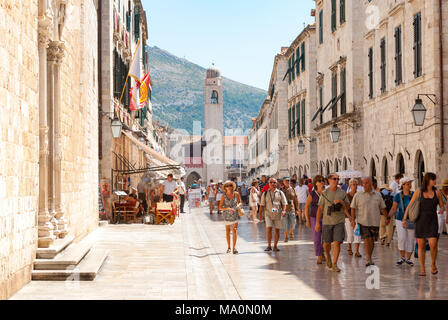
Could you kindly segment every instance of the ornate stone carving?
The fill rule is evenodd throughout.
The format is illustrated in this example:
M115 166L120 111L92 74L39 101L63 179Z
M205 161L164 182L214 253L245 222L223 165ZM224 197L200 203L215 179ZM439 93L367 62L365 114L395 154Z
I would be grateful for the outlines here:
M51 62L56 62L58 58L59 48L58 44L60 43L57 41L50 41L49 44L47 51L47 60Z

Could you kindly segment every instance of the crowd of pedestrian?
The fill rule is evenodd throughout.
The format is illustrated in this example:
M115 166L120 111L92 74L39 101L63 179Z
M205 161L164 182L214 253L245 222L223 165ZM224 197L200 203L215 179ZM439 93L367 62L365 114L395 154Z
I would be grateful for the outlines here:
M413 180L400 174L395 175L390 185L384 184L379 187L376 180L370 177L346 179L342 181L337 173L333 173L326 177L317 174L312 180L305 176L298 179L296 175L280 179L264 176L254 180L248 186L244 183L239 186L233 181L219 182L215 184L212 179L206 190L211 215L215 206L225 222L228 252L238 253L236 246L238 222L240 218L237 207L243 204L249 205L248 220L253 223L264 223L266 227L267 252L272 251L276 252L280 251L278 244L282 232L285 243L294 239L294 231L297 224L304 224L311 229L317 265L325 263L333 272L341 272L338 263L342 243L347 242L347 254L362 258L360 247L362 241L366 268L374 264L374 249L376 243L390 247L396 229L398 249L396 266L408 265L413 267L412 254L418 258L421 276L426 276L425 263L426 250L430 250L431 260L431 274L438 274L437 263L438 239L448 225L446 210L448 194L448 180L443 180L441 184L436 184L436 174L428 172L423 177L421 187L412 191ZM230 233L234 234L231 248Z

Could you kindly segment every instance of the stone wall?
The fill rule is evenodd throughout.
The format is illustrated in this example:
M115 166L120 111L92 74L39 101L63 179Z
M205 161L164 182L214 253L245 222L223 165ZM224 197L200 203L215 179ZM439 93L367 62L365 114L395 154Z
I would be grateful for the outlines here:
M0 80L0 108L1 112L0 121L0 299L5 299L31 280L32 263L34 259L37 245L37 232L36 221L38 206L38 161L39 157L38 94L37 23L38 6L36 1L19 1L8 0L0 2L0 72L2 76Z

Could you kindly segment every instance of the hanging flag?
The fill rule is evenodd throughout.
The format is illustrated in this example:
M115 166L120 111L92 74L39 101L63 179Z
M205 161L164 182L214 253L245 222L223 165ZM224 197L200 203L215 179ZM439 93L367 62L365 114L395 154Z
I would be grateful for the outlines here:
M150 86L150 73L148 70L148 72L140 82L139 90L140 92L140 96L138 109L144 108L148 98L148 94L151 87Z
M129 69L129 76L131 76L138 83L140 82L141 76L141 72L142 68L141 64L142 56L141 44L140 39L139 39L130 68Z
M138 88L132 87L130 90L130 102L129 107L130 111L133 111L138 109L137 106L137 100L139 95L137 94L139 93Z

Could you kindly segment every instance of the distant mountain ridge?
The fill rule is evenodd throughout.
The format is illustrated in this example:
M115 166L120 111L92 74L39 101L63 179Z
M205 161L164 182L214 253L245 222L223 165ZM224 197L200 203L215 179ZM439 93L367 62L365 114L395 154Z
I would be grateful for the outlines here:
M184 129L193 134L193 121L201 121L202 129L204 125L204 88L206 69L185 59L177 57L166 51L155 46L147 48L153 84L152 97L154 120L159 120L162 124L166 123L174 129ZM236 129L249 130L252 125L251 117L256 117L266 96L267 92L223 77L223 95L224 129Z

